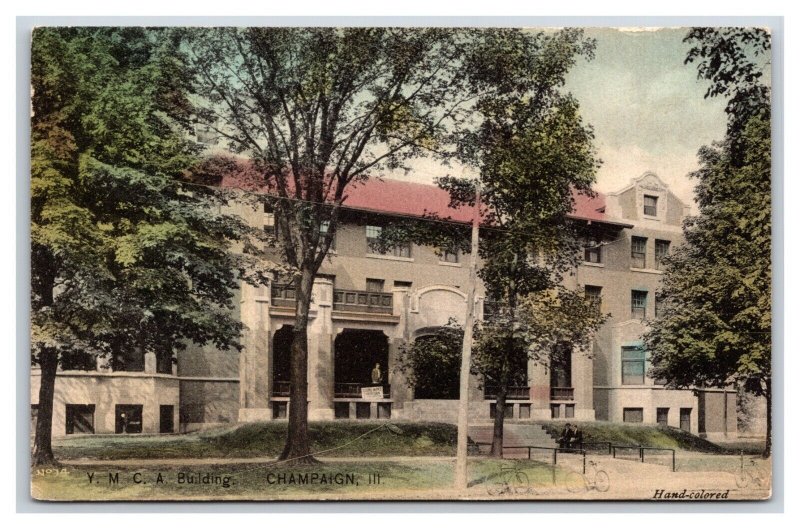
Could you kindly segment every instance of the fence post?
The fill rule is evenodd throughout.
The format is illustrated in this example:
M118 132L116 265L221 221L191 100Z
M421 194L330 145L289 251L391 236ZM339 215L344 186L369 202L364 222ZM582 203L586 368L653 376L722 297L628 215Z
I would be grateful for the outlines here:
M675 451L673 448L672 453L672 470L674 473L676 469L675 468Z
M640 457L640 462L644 463L644 447L643 449L640 445L639 449Z
M586 470L586 454L585 450L582 450L583 460L583 473L585 476Z
M553 449L553 464L554 466L557 465L557 455L558 449Z
M531 457L531 446L526 447L528 448L528 458L530 461Z
M612 458L616 459L616 447L614 446L609 447L611 448L613 452L612 453Z

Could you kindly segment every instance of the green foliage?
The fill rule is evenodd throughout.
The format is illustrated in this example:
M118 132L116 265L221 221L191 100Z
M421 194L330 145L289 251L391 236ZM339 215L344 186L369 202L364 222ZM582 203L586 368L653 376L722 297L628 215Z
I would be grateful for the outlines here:
M502 307L477 329L475 353L473 357L473 369L484 377L488 385L527 385L527 361L532 360L548 366L552 356L563 343L568 345L568 351L586 349L600 325L604 322L607 316L600 313L594 305L584 298L583 293L558 286L551 290L528 293L520 298L516 307L512 309L508 306Z
M457 399L459 395L459 377L464 329L451 319L446 326L434 329L431 333L418 337L411 343L402 345L396 369L404 375L410 388L414 389L416 398L445 399Z
M683 430L672 427L640 425L599 421L585 422L570 421L576 424L584 435L584 443L601 442L609 442L622 446L644 446L684 450L709 453L732 453L717 445ZM564 427L563 421L538 421L552 438L558 438Z
M728 143L702 149L700 154L702 167L695 175L700 181L696 189L700 214L687 220L684 227L685 244L668 257L663 286L665 301L665 316L654 322L652 331L646 336L646 343L653 352L653 376L668 379L673 387L721 386L736 382L744 383L752 391L762 395L766 390L765 383L771 376L771 217L770 197L771 155L769 122L754 118L746 127L741 139L747 154L745 165L737 167L732 162Z
M701 168L691 175L699 181L695 189L700 215L686 219L684 227L685 244L668 257L664 280L665 312L644 339L653 353L652 377L667 379L672 387L721 386L737 382L756 393L769 395L771 375L771 144L769 113L770 89L762 77L763 69L756 61L769 63L770 36L762 30L695 28L685 40L697 42L687 57L687 62L699 61L699 76L713 81L707 96L721 95L729 98L729 128L724 142L701 148L699 155Z
M281 451L286 436L287 422L248 423L247 424L178 436L96 436L59 440L54 444L58 456L65 459L87 458L92 459L139 459L265 457L276 457ZM347 442L365 434L382 424L370 421L311 422L309 433L313 452L342 447L327 454L331 457L387 456L452 456L455 452L457 431L454 425L439 423L403 423L399 425L400 433L392 433L386 428L381 428L345 446Z
M192 342L226 348L238 348L242 327L233 311L232 290L238 287L239 276L264 281L270 271L270 263L260 264L253 240L258 236L237 217L221 212L230 197L226 194L183 184L184 173L197 161L195 145L185 139L191 110L187 95L187 77L182 73L180 45L164 31L138 28L43 28L35 30L32 43L32 86L33 90L31 203L32 273L32 360L46 350L72 357L78 354L104 356L149 351L168 356ZM232 253L234 242L243 251Z
M727 101L726 111L729 117L728 136L734 157L738 162L745 152L738 143L738 138L750 120L756 118L768 120L770 113L770 98L771 36L767 30L759 28L710 28L701 27L690 29L683 42L694 44L686 56L685 63L697 63L698 78L710 81L705 97L724 97Z

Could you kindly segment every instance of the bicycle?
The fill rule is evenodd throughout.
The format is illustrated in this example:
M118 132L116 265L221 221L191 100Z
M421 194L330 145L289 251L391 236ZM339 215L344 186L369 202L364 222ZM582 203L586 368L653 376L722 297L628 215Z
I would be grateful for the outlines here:
M736 485L740 488L749 488L752 482L758 489L768 485L769 481L767 476L763 470L759 467L754 459L750 459L750 465L746 467L743 464L738 474L735 475Z
M567 490L572 493L581 492L587 492L590 490L596 490L599 492L605 492L609 490L610 484L610 479L608 475L605 471L599 469L598 464L594 461L588 461L589 466L593 473L592 479L587 475L572 471L565 478Z
M487 484L487 493L492 496L500 495L508 493L513 494L527 494L536 493L535 489L531 486L529 478L525 472L519 468L519 463L512 465L501 465L500 470L500 475L497 481Z

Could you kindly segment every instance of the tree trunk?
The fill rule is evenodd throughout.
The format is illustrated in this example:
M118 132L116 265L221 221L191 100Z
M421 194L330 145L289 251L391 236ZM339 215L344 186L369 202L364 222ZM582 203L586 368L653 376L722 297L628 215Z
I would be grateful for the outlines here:
M41 351L39 357L39 362L41 369L40 385L36 428L34 442L34 448L32 459L32 466L52 466L56 464L51 445L53 407L55 383L58 361L58 355L56 350L48 348Z
M316 459L311 456L310 441L308 431L308 345L307 328L314 275L310 270L303 270L299 279L295 280L296 294L296 313L290 359L290 390L288 430L286 444L279 459L296 464L304 464L317 463Z
M767 378L765 383L766 389L765 393L767 409L766 412L766 440L765 449L763 453L763 458L768 458L771 454L772 421L772 407L771 384L771 378Z
M501 458L503 457L504 429L505 408L508 384L504 381L497 389L494 424L493 427L493 434L491 452L491 456Z

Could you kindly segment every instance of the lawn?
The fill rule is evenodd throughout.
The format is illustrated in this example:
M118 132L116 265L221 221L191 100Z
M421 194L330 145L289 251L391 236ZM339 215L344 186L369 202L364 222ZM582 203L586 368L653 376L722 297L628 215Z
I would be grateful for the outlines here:
M58 471L33 470L32 493L34 498L62 501L87 500L101 501L128 500L186 500L190 499L247 500L402 498L437 499L461 497L452 490L454 461L440 460L389 462L385 461L329 461L314 467L259 464L182 465L151 465L120 468L97 462L90 465L68 466ZM489 490L505 476L502 469L510 462L481 459L471 461L469 467L471 481L465 497L489 497ZM501 499L518 499L529 498L558 486L553 484L553 467L534 461L519 461L516 466L527 478L532 490L507 492ZM557 483L562 483L565 470L558 467L556 474ZM188 483L188 475L200 483Z
M651 425L636 425L599 421L593 422L574 422L584 434L584 442L610 442L616 445L627 446L645 446L681 450L718 454L734 453L734 451L722 447L683 430L676 428ZM550 421L536 421L545 428L550 435L557 438L564 426L564 422Z
M181 435L96 435L65 438L53 441L54 451L57 459L136 459L277 457L285 445L287 422L266 422L240 425ZM386 421L337 421L333 422L314 422L309 424L312 452L330 451L325 454L336 457L361 456L455 456L457 432L455 425L439 423L402 423L396 428L388 429Z

